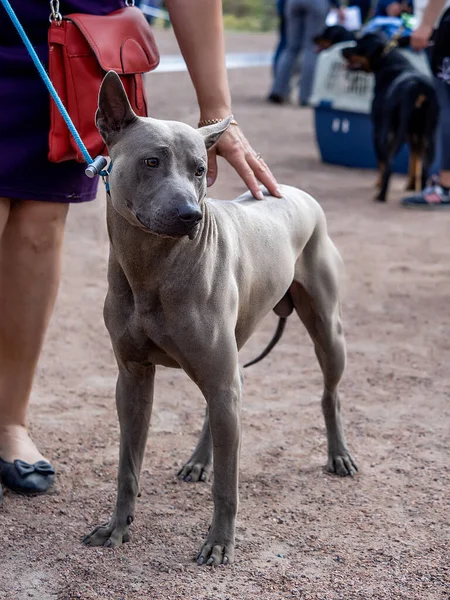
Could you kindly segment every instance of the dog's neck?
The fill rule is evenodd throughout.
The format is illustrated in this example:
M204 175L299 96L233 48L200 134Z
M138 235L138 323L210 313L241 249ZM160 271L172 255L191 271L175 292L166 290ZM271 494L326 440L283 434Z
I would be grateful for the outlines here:
M198 261L202 260L206 245L211 245L217 237L217 227L214 215L210 208L206 198L202 203L202 210L203 216L194 238L189 240L188 236L178 237L170 237L143 231L133 225L113 208L111 200L107 200L107 220L110 243L114 255L129 281L141 281L143 272L147 283L151 281L157 286L161 280L167 280L168 274L181 269L187 276L190 271L198 270Z
M375 94L387 88L389 84L393 81L400 75L413 68L409 60L402 55L396 48L385 55L381 56L371 65L375 80Z

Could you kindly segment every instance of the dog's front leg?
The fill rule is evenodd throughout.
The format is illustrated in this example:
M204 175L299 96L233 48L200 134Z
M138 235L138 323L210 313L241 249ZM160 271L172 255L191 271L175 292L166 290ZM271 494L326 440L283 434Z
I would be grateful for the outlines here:
M213 489L214 509L212 523L206 540L201 549L197 560L198 564L218 565L231 563L234 559L235 531L235 524L238 505L238 478L240 446L241 412L241 401L242 387L238 364L236 356L235 372L231 378L219 380L211 374L209 380L201 387L207 401L209 410L209 422L213 445L213 455L214 477Z
M117 499L115 509L110 521L97 527L82 540L86 545L116 547L129 540L129 527L134 519L135 499L139 492L139 479L145 448L152 410L155 369L154 365L144 366L133 363L124 364L119 362L119 373L116 389L116 402L120 425L120 450Z

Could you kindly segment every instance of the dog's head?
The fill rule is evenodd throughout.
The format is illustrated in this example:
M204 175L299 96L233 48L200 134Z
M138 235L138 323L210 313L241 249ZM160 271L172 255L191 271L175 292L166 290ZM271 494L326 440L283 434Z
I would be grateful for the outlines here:
M373 72L377 67L379 61L382 57L389 41L386 35L381 32L372 32L364 35L356 41L356 45L342 49L342 54L347 63L349 69L354 70L361 70L367 72Z
M314 38L314 42L317 46L318 52L325 50L338 43L353 41L355 40L355 35L351 32L341 25L336 25L327 27L318 35Z
M113 165L110 180L111 199L114 209L133 225L151 233L175 238L185 236L194 237L202 217L202 207L206 192L207 150L217 142L220 136L230 124L232 116L222 122L196 130L183 123L138 117L131 107L120 79L116 73L112 71L105 76L101 86L96 121L97 127L108 148Z

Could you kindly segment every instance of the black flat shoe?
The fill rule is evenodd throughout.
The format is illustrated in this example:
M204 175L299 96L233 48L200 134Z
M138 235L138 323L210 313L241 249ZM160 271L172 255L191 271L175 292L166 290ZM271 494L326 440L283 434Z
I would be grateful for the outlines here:
M286 99L282 96L278 94L274 93L272 93L267 97L267 101L271 103L278 104L284 104L286 101Z
M55 471L51 464L43 460L38 461L34 464L30 464L17 458L13 463L7 462L0 458L0 477L4 486L17 493L27 495L34 495L46 493L54 483L55 477Z

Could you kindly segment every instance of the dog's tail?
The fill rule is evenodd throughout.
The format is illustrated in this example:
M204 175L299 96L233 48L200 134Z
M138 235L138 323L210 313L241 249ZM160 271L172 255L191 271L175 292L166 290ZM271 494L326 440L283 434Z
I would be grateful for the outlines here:
M267 346L261 354L256 358L249 362L244 365L244 368L248 367L257 363L266 357L275 346L281 338L285 329L287 317L279 317L278 325L273 337Z
M432 83L426 80L417 80L412 82L410 87L411 91L409 95L405 94L404 102L406 106L405 116L410 122L409 128L411 132L411 123L413 123L413 129L416 135L411 141L412 147L430 166L434 159L435 139L435 132L438 124L439 110L439 106L436 92Z

